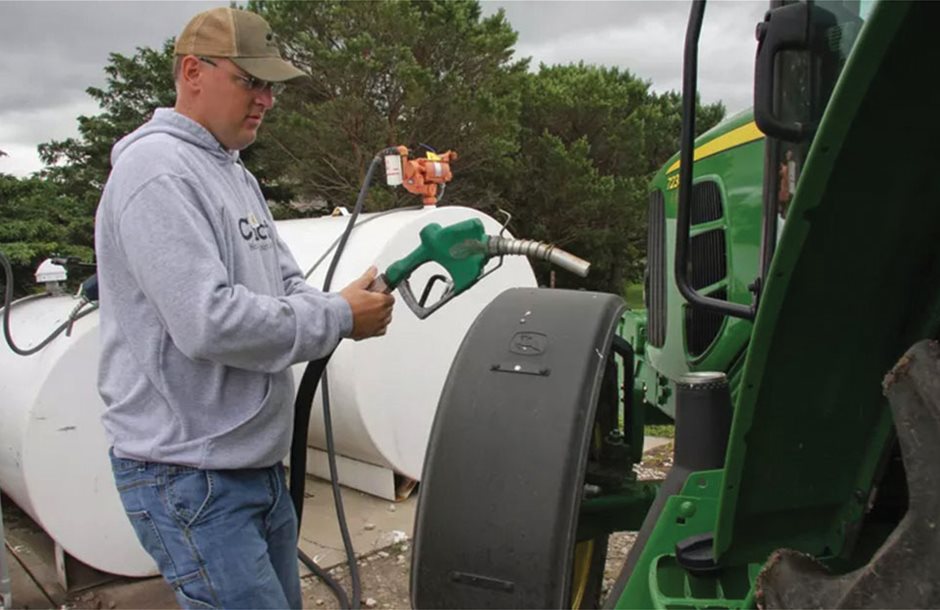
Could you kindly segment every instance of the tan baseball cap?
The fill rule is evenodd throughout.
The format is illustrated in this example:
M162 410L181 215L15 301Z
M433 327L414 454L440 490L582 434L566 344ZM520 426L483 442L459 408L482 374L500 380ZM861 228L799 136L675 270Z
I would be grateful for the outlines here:
M281 58L274 34L269 25L262 17L252 12L225 7L219 7L201 13L192 18L176 40L175 54L227 58L255 78L272 82L282 82L306 76L302 71Z

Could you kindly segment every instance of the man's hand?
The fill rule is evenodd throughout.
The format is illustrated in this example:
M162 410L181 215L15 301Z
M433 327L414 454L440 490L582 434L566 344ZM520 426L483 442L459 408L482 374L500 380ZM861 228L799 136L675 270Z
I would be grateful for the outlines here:
M387 327L391 320L394 297L389 294L368 291L368 287L377 276L377 270L373 265L364 274L340 291L340 295L348 302L352 310L353 318L353 328L350 337L356 341L370 337L384 335Z

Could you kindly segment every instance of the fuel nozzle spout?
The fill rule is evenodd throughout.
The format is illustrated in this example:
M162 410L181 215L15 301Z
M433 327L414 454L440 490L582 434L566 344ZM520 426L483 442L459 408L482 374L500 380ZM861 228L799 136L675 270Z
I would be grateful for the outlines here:
M570 253L563 250L552 244L530 240L507 238L496 236L489 236L486 243L487 256L522 255L535 259L546 261L581 277L586 277L590 268L590 263Z
M497 269L503 262L485 271L486 264L492 258L510 255L520 255L547 261L582 277L586 276L591 266L588 262L551 244L529 240L518 239L486 234L481 219L472 218L444 227L436 223L427 224L419 233L421 244L405 257L391 264L369 289L389 292L398 288L405 303L419 319L423 319ZM449 277L444 295L432 305L426 306L415 297L409 282L410 275L419 267L432 261L443 267Z

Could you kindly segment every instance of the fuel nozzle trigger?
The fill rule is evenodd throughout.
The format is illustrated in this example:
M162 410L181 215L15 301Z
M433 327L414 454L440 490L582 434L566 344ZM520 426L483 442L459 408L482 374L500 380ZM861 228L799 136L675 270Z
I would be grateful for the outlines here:
M444 227L436 223L427 224L419 233L420 245L408 255L392 264L377 280L383 282L388 291L398 288L406 304L419 319L423 319L469 288L484 276L483 269L488 258L486 251L486 236L482 222L478 219L470 219ZM431 287L441 276L430 277L420 300L416 298L410 282L411 274L423 265L434 261L445 269L448 277L444 278L446 287L443 295L429 307L425 305Z
M409 280L405 278L399 286L399 290L403 299L406 304L419 319L425 319L449 301L456 295L453 290L452 285L449 285L442 296L430 306L423 306L424 300L420 301L417 300L411 288Z
M406 304L419 319L424 319L497 269L498 264L484 273L484 268L489 258L511 255L523 255L533 259L544 260L583 277L587 275L591 264L550 244L504 237L502 232L497 236L486 235L481 219L473 218L444 227L436 223L427 224L419 233L421 244L407 256L389 266L387 270L377 278L370 289L388 292L398 288ZM435 275L429 279L420 300L416 299L409 280L415 270L428 262L435 262L445 269L449 277ZM446 285L445 293L431 306L424 305L434 281L444 278Z

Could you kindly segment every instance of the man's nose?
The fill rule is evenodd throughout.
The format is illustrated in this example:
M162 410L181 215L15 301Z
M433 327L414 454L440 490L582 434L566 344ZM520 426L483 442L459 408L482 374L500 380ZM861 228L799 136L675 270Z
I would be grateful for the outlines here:
M264 107L266 110L272 108L275 102L275 97L270 86L256 93L255 98L256 103Z

